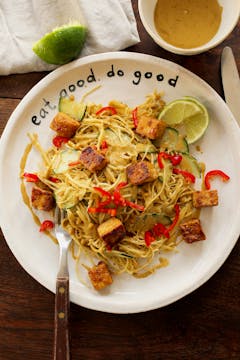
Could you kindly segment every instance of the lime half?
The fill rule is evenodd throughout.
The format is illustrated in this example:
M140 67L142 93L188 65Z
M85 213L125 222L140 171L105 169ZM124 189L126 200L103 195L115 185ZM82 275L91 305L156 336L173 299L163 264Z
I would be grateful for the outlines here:
M39 40L33 45L33 50L41 59L50 64L54 64L59 65L67 63L78 57L84 45L87 31L86 27L76 23L66 25L56 28L51 32L46 34Z
M166 105L163 110L160 114L159 117L169 125L175 127L181 131L189 144L193 143L203 136L208 126L209 122L209 115L207 110L205 106L195 98L187 96L182 99L175 100Z

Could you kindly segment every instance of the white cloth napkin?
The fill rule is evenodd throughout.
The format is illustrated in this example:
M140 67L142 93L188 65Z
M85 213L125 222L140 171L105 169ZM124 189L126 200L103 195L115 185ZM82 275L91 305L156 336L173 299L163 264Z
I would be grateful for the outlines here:
M32 50L32 44L55 27L63 25L71 21L79 21L88 27L88 36L80 57L93 54L104 52L121 50L138 42L139 38L132 7L131 0L22 0L0 0L0 75L7 75L13 73L25 73L33 71L53 70L56 66L47 64L37 57Z

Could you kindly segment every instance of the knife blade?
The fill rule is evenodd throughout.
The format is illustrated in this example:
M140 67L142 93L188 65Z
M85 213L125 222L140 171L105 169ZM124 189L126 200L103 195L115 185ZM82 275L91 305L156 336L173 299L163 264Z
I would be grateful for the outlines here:
M235 61L232 49L229 47L225 47L223 50L221 60L221 74L225 100L232 113L237 121L240 127L240 81L238 69Z

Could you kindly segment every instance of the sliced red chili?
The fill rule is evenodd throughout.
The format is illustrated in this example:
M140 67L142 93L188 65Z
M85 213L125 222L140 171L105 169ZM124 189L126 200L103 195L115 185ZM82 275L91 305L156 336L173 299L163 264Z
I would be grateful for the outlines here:
M195 183L195 179L196 180L194 175L191 173L187 171L176 168L174 168L173 171L174 174L180 174L188 181L192 183Z
M101 148L102 150L106 150L108 148L108 144L107 144L106 140L103 140L101 144Z
M162 159L166 159L170 160L173 166L179 165L182 160L182 155L178 154L170 154L166 152L160 152L158 155L158 164L161 170L162 168L163 170L164 165L162 161Z
M39 177L35 174L33 173L29 173L25 172L23 175L23 176L27 182L35 182L39 181Z
M54 223L50 220L46 220L41 223L39 231L41 232L43 231L52 229L54 227Z
M166 226L165 227L162 223L159 223L155 224L153 228L153 232L155 236L159 236L163 235L167 237L168 239L169 237L169 232Z
M132 112L132 117L135 129L136 127L137 129L138 121L138 108L136 107Z
M99 187L94 187L94 190L100 193L102 196L107 198L107 200L105 201L100 202L98 205L98 207L103 207L107 205L111 202L112 198L112 197L111 193Z
M110 215L111 216L116 216L117 212L117 209L115 208L111 208L95 207L89 207L88 210L89 213L94 213L92 214L99 213L105 213Z
M107 196L105 197L111 198L111 193L105 190L100 187L93 187L94 190L99 192L102 196Z
M176 225L179 219L180 213L180 208L178 204L175 204L174 208L175 212L175 216L173 221L171 225L167 228L167 232L169 233Z
M113 115L117 114L117 112L115 108L110 106L107 106L102 108L96 112L96 115L99 115L106 111L110 111L112 114Z
M53 177L49 177L48 180L52 182L57 183L61 181L57 178Z
M211 170L205 175L205 179L204 180L206 189L209 190L211 188L210 181L213 177L221 177L222 181L227 182L230 178L227 174L220 170Z
M120 182L117 186L113 193L113 198L115 205L120 206L118 205L122 206L126 206L126 201L122 195L121 196L120 189L126 186L127 184L127 182Z
M182 160L182 155L180 154L175 154L170 156L170 160L173 166L179 165Z
M68 166L76 166L82 163L80 160L78 160L68 163Z
M67 143L69 140L69 138L61 136L58 136L54 137L52 141L53 145L57 147L58 148L60 148L62 144Z
M151 244L153 242L156 240L155 236L153 235L151 231L146 231L144 237L145 243L148 248Z

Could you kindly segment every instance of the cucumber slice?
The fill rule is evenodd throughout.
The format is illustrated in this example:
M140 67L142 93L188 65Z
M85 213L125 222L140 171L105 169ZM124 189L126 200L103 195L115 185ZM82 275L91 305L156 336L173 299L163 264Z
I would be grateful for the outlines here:
M61 209L69 209L75 206L79 201L76 197L72 195L69 199L63 202L59 196L55 193L55 196L56 202Z
M152 229L155 224L157 223L161 223L164 225L169 225L171 222L171 218L164 214L150 213L152 214L148 214L137 216L135 220L134 228L135 230L146 231Z
M191 155L186 153L182 153L182 160L180 164L180 168L191 173L196 177L201 178L201 168L199 165L197 160Z
M163 137L154 141L153 140L154 145L158 147L163 151L167 150L170 151L181 152L188 153L189 151L189 147L187 142L185 138L180 134L179 133L177 129L171 127L167 127L164 132Z
M69 168L69 163L76 161L79 159L80 153L76 150L72 150L68 149L70 150L64 150L57 154L53 162L53 171L57 174L62 173L68 170Z
M136 145L136 149L138 153L156 153L158 151L154 145L150 144L145 144L139 143L137 144Z
M126 133L122 134L121 140L120 137L116 133L109 128L106 128L104 132L104 136L108 144L109 143L111 145L116 145L120 143L122 138L122 143L126 144L131 142L131 140L130 136Z
M87 106L86 104L77 102L73 99L65 97L60 97L58 107L59 111L64 113L80 121L84 118L86 112Z

